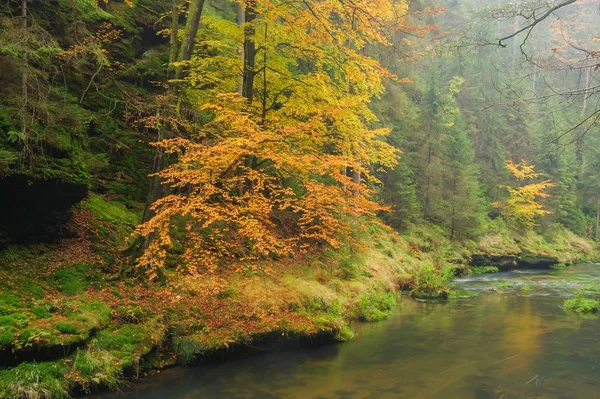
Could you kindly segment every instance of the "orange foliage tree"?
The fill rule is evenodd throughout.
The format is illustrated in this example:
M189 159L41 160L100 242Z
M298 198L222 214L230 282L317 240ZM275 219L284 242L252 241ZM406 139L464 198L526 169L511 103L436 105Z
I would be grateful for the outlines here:
M211 55L198 53L189 61L187 93L211 119L188 136L164 140L155 144L177 160L159 173L161 180L169 189L167 194L153 204L154 216L138 228L137 234L153 238L138 262L153 279L164 266L175 228L186 233L178 269L194 275L212 271L233 261L255 265L262 259L281 257L317 245L339 246L351 231L360 217L372 215L383 208L371 199L377 180L371 171L374 165L394 166L398 154L383 138L389 130L374 128L377 119L368 107L370 99L383 93L383 80L393 76L368 54L368 45L389 46L389 38L398 30L408 29L404 19L409 8L405 1L321 1L247 0L245 6L252 16L241 26L207 17L213 37L205 37L205 47ZM232 66L237 64L244 77L244 89L234 93L239 77L220 65ZM241 39L248 53L242 61L237 50Z
M502 186L508 190L509 198L505 203L501 202L496 202L492 204L496 208L500 209L503 217L508 224L514 227L521 228L532 228L535 224L535 218L549 213L538 200L549 197L545 190L555 185L549 180L540 181L516 187ZM542 174L535 171L535 167L523 161L517 164L509 160L506 163L506 168L519 182L540 177Z

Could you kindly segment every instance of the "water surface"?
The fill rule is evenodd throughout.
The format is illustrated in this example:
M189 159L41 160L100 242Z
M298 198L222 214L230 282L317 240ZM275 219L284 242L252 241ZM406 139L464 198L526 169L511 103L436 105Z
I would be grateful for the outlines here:
M596 316L583 316L565 312L561 307L563 300L578 291L600 286L600 265L579 265L562 270L501 273L456 280L457 288L480 293L476 297L450 300L446 303L416 302L405 296L390 319L381 323L356 325L356 339L348 343L305 349L294 346L282 350L249 356L244 359L212 365L167 370L143 383L135 384L123 393L106 395L102 398L313 398L317 399L414 398L600 398L600 319ZM504 291L493 292L499 281Z

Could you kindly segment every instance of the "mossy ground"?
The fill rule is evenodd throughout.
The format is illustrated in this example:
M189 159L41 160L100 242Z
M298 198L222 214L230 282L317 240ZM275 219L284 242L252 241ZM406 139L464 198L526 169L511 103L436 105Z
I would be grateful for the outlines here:
M68 228L74 235L56 244L9 248L1 254L0 283L0 349L14 351L17 361L0 367L0 398L29 398L44 392L51 398L63 398L78 392L94 391L102 387L117 388L131 376L142 376L150 369L190 363L214 352L246 344L264 336L305 337L326 335L333 340L344 341L352 338L351 320L378 321L389 317L399 297L399 291L413 289L414 296L463 298L471 295L451 292L449 282L453 275L466 272L470 253L475 244L450 242L442 229L432 225L414 226L401 235L373 226L354 236L354 244L339 249L299 256L292 260L266 262L258 268L241 266L240 271L227 270L197 279L179 276L167 269L168 285L150 284L135 272L124 278L126 240L139 219L140 209L94 194L78 206ZM61 348L60 355L32 361L18 361L34 348L43 352Z

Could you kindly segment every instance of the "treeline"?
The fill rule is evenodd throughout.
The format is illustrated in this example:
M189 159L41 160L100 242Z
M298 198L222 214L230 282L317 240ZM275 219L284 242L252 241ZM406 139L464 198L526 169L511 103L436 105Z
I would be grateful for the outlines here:
M161 277L166 267L197 274L234 262L253 264L324 246L339 247L356 230L379 218L397 230L423 221L443 225L451 239L475 239L490 229L519 230L532 228L534 219L542 230L559 223L579 234L593 234L598 194L598 157L592 152L598 136L590 133L575 141L559 134L562 127L548 115L564 120L590 109L550 108L550 102L505 101L515 90L532 84L521 77L533 66L517 62L517 50L491 47L462 47L443 39L457 36L471 21L468 4L393 1L153 0L10 0L1 4L0 35L0 174L4 176L25 176L32 182L48 179L82 185L132 205L144 203L143 219L130 254L151 278ZM510 25L488 23L486 32L502 34ZM506 74L496 64L508 60L507 51L513 56ZM533 91L553 90L533 78ZM561 84L577 78L575 71L556 81ZM530 169L528 183L517 176ZM547 46L540 34L536 49Z

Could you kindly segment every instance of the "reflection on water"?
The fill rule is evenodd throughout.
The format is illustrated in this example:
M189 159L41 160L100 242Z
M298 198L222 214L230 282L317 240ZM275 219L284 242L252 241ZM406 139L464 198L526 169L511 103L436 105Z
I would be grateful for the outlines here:
M596 316L584 317L564 312L559 305L575 291L596 284L600 289L600 265L581 265L558 271L506 273L456 280L459 288L482 292L475 298L450 300L446 303L423 303L404 298L391 319L381 323L357 325L357 338L349 343L309 349L291 349L252 356L239 360L216 365L168 370L142 384L134 385L131 391L109 397L126 398L371 398L600 398L600 319ZM502 293L491 292L490 288L497 284L497 280L508 280L513 287ZM525 285L531 286L530 292L520 289Z

